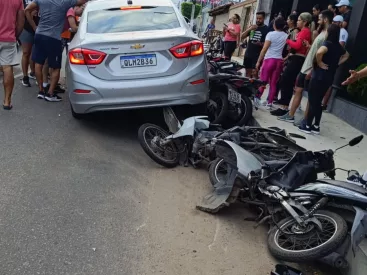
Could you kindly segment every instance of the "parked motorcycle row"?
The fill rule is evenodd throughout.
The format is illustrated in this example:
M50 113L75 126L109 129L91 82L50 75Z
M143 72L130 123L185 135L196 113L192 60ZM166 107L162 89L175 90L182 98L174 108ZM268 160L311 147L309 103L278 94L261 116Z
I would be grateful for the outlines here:
M348 266L345 256L350 249L354 252L367 233L367 186L335 180L336 168L334 160L334 152L347 146L354 146L362 142L363 136L356 137L346 145L335 150L328 149L316 152L309 151L296 144L295 140L303 137L275 128L236 126L225 130L218 124L211 123L207 117L189 117L181 124L170 107L163 110L168 131L154 124L144 124L139 129L138 136L140 144L147 155L158 164L171 169L178 165L200 167L207 163L209 170L209 178L214 190L203 198L202 202L195 207L199 210L214 214L231 204L240 202L254 211L254 217L248 217L246 220L255 222L255 227L265 224L270 226L267 241L270 253L278 259L290 262L303 262L323 259L323 261L335 267L344 268ZM353 213L354 220L346 218ZM324 174L328 178L319 178L320 174Z
M247 125L252 117L253 108L252 101L251 101L260 87L267 84L259 80L243 77L240 70L245 68L236 62L226 60L220 55L219 51L212 46L206 47L206 53L208 69L209 87L209 100L207 104L207 112L210 122L223 125L224 128L230 128L234 126L240 126Z

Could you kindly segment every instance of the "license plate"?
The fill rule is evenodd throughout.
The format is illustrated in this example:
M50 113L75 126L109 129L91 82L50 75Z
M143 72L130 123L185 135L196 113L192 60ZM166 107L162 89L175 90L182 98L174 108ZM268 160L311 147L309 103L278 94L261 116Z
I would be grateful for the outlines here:
M241 94L234 90L230 89L229 88L228 95L228 99L230 102L239 103L237 104L241 103Z
M120 56L120 59L121 67L124 68L140 67L155 66L157 65L157 59L155 54L145 54L143 55L124 56Z

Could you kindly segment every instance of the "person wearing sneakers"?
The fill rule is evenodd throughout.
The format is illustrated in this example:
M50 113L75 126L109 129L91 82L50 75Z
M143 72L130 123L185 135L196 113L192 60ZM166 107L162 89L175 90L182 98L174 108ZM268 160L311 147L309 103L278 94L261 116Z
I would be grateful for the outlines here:
M294 123L295 121L294 116L296 112L300 105L302 99L302 95L304 88L308 86L307 84L311 76L313 65L314 60L317 52L324 42L328 28L332 22L334 13L328 10L323 10L319 16L319 23L322 30L320 34L316 38L311 47L308 43L305 43L306 46L310 47L310 49L303 64L301 71L298 75L294 91L293 100L288 113L282 116L278 117L278 120ZM307 116L308 107L305 112L305 118Z
M2 68L4 76L3 81L5 96L4 94L3 109L6 110L12 110L11 98L14 86L14 82L13 65L19 64L16 59L17 55L17 38L23 30L24 22L24 8L22 0L9 0L5 1L1 0L0 3L0 68Z
M283 18L279 17L274 20L273 27L274 31L268 33L266 36L264 45L256 64L256 70L259 70L262 63L261 71L260 80L270 84L270 88L268 100L266 107L267 109L271 109L274 98L277 92L277 82L279 78L283 68L283 58L282 54L287 40L288 34L283 31L284 30L285 22ZM257 95L254 99L255 106L259 104L260 100L265 88L261 87Z
M337 24L332 24L328 27L325 41L316 53L316 63L313 70L308 91L309 109L306 125L300 125L299 130L308 134L314 133L315 134L320 134L320 123L322 115L322 108L321 103L324 96L327 91L332 84L335 73L339 65L343 64L350 56L343 46L341 46L339 42L340 34L340 28Z
M22 85L27 87L31 87L30 83L29 78L35 79L35 68L34 64L31 59L32 48L34 43L34 39L35 31L30 24L26 18L25 19L24 28L19 38L21 43L22 51L22 57L21 64L23 75L22 81ZM39 19L37 10L34 10L31 14L36 25L38 25ZM23 0L24 8L33 0ZM31 72L28 74L29 67L31 68Z
M288 58L288 64L280 80L281 99L277 102L282 106L276 110L272 111L271 114L275 116L281 116L285 115L288 111L288 107L292 98L295 83L298 75L304 63L308 50L307 46L305 44L306 40L309 44L311 41L311 31L309 27L312 21L312 15L309 13L303 13L298 17L297 26L301 31L297 35L295 41L290 39L287 40L287 44L289 45L291 53Z
M32 54L32 59L35 63L35 68L36 76L39 88L38 98L51 102L58 102L63 99L54 92L60 76L62 52L61 34L63 30L67 11L74 6L79 6L84 4L89 0L35 0L28 5L25 12L27 19L35 31L36 29L34 48ZM46 94L43 85L42 69L47 58L48 64L52 71L50 86ZM40 20L38 27L37 28L32 17L32 11L39 8Z

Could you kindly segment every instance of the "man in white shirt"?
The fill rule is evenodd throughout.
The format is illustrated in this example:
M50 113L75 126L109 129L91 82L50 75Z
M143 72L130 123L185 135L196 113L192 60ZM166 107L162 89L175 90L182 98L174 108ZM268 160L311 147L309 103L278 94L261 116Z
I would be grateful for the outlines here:
M341 28L340 33L340 37L339 41L342 46L345 47L346 43L348 39L348 33L346 29L344 27L343 29L343 24L344 20L342 16L340 15L338 15L333 18L333 24L335 24L339 26Z

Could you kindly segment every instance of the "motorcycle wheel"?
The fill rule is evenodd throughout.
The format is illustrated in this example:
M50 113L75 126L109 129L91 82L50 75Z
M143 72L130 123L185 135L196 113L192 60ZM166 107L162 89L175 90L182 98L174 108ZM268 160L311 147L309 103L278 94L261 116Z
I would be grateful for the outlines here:
M314 215L321 223L324 230L321 232L310 222L306 229L299 228L295 220L291 216L278 223L270 232L268 236L268 247L271 254L278 259L290 262L295 262L312 261L324 257L337 249L342 244L346 237L348 232L347 222L340 216L330 211L319 210Z
M139 142L144 151L152 160L161 165L168 168L172 168L177 166L179 162L179 154L177 148L173 142L169 143L166 148L160 148L156 143L155 146L152 142L154 137L158 136L161 138L166 138L169 134L164 130L158 126L153 124L143 124L138 131L138 136Z
M209 119L212 124L220 124L225 120L228 109L228 99L226 95L222 93L218 92L210 92L210 95L209 100L207 103L207 111Z
M241 100L241 104L236 104L235 108L236 109L232 111L228 111L234 113L234 115L230 115L229 118L231 118L232 123L227 127L242 126L247 125L252 117L253 107L251 100L246 96L242 94Z

